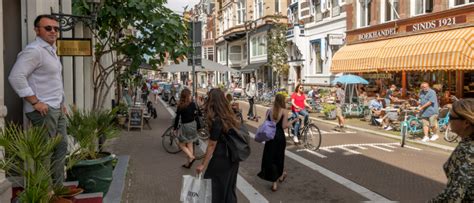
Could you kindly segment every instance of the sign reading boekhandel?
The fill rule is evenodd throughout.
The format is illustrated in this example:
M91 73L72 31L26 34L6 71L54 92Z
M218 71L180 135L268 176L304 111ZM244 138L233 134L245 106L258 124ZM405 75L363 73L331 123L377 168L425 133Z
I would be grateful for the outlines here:
M57 46L57 55L60 56L91 56L92 54L92 44L91 39L72 39L74 38L68 39L63 39L58 39L56 44Z

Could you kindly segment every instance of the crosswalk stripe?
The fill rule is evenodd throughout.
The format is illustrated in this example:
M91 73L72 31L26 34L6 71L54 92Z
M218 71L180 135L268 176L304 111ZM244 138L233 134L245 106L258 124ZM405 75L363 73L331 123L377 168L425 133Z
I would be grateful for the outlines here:
M355 145L353 146L363 150L367 150L367 148L359 145Z
M418 148L417 148L406 145L404 147L412 149L419 151L423 150Z
M269 201L261 194L249 183L241 176L239 174L237 177L237 187L244 195L249 201L251 203L268 203Z
M342 147L338 147L341 149L349 152L355 154L361 154L361 153L351 149L341 146Z
M327 158L326 156L311 150L305 149L300 149L298 150L297 151L297 152L304 151L312 154L317 156L321 158Z
M398 148L394 146L389 144L383 144L385 145L381 145L383 146L394 149Z
M320 148L318 149L326 151L330 153L334 153L334 151L330 149L326 148L322 147L324 148Z
M388 149L384 148L374 145L368 145L371 147L379 149L385 151L389 152L393 152L393 150Z

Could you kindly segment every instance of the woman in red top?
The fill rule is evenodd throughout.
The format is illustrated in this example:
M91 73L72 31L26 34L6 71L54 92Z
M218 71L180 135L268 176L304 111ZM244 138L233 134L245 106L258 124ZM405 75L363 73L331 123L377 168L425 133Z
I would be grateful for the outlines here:
M300 115L304 116L304 123L308 123L307 122L309 115L305 108L306 106L310 109L312 109L310 105L306 102L306 97L303 90L303 86L300 85L302 84L298 84L294 92L291 97L291 101L292 107L291 105L292 114L292 118L297 118L299 114ZM295 143L299 143L299 138L298 140L299 134L299 130L301 125L300 121L296 121L294 125L293 132L293 139Z

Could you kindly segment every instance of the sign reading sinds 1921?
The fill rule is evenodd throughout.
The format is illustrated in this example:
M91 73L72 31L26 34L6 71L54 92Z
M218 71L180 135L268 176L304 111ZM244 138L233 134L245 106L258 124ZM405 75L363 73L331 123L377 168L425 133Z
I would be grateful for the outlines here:
M423 22L422 22L410 25L407 25L406 30L407 32L414 31L427 30L436 28L441 27L453 25L466 22L466 16L464 15L462 16L449 17Z

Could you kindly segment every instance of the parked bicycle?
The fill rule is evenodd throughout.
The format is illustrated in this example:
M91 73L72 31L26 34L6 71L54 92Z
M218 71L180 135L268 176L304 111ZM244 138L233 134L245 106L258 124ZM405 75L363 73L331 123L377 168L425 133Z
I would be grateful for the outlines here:
M178 153L182 151L178 144L178 141L177 134L173 133L174 126L171 126L163 133L162 138L162 145L165 150L169 153L174 154ZM193 142L193 151L194 155L198 160L204 157L205 153L206 153L207 143L209 136L207 129L203 128L197 131L198 135L198 139L197 140Z
M316 150L320 148L322 138L320 129L319 128L316 124L312 123L312 119L308 119L308 120L304 125L304 126L299 128L298 138L301 143L303 147L309 150ZM291 138L292 137L292 133L295 126L293 123L293 127L288 128L288 134ZM289 119L290 121L294 119L299 119L299 122L302 122L302 118L298 117L291 116Z
M457 134L452 132L449 123L449 111L450 109L448 107L448 111L445 117L444 118L439 120L439 126L441 126L441 123L444 127L444 139L449 142L456 142L460 140L460 139ZM451 100L454 102L459 100L457 97L453 96L452 95ZM441 130L441 127L440 128Z
M400 127L401 141L401 147L404 147L406 141L406 137L408 133L413 135L421 132L422 130L422 123L416 116L415 117L417 109L407 109L402 111L404 114L404 119L401 123ZM409 115L409 113L413 114L414 115Z

